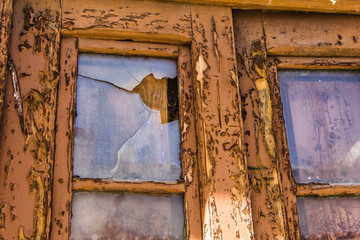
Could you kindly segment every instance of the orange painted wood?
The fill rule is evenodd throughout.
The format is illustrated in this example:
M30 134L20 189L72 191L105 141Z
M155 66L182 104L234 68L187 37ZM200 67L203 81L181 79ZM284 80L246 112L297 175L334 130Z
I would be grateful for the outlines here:
M193 70L193 84L196 95L196 129L198 145L198 149L201 210L203 231L203 239L209 240L220 239L254 239L246 159L244 155L243 132L241 117L240 100L234 43L234 34L232 26L232 13L230 8L226 7L198 5L192 5L193 41L191 46Z
M263 10L272 10L295 11L316 12L333 13L356 14L360 14L360 3L356 0L350 0L344 1L338 0L334 1L326 0L272 0L271 1L265 0L167 0L170 1L192 3L210 5L230 6L236 9Z
M12 17L13 9L13 0L0 0L0 17L1 21L0 40L1 38L0 47L1 51L0 52L0 126L1 122L3 111L5 95L5 88L7 69L7 65L9 42L10 38ZM0 134L1 136L1 131Z
M59 16L60 2L56 0L45 1L37 0L25 0L21 1L14 1L13 12L13 18L9 52L12 58L18 74L19 85L21 90L24 114L24 128L22 132L14 100L12 83L8 82L5 89L5 106L3 114L0 144L0 185L1 219L4 219L5 224L0 230L0 234L5 239L48 239L50 234L53 167L55 144L55 129L57 89L59 70L59 62L58 58L60 43L60 27ZM8 12L3 12L7 18L11 17ZM2 27L6 27L6 22L1 21Z
M342 185L320 184L298 184L296 188L296 194L297 196L308 197L319 197L338 196L360 196L360 186L358 185Z
M171 45L151 43L143 43L123 41L112 41L89 39L81 39L80 37L78 47L80 52L102 53L111 54L116 54L130 56L146 56L153 57L176 58L179 56L179 47L176 45Z
M72 189L74 191L79 191L102 192L128 192L141 193L164 194L180 194L185 192L185 183L159 182L118 182L110 181L99 179L83 179L75 177L73 178Z

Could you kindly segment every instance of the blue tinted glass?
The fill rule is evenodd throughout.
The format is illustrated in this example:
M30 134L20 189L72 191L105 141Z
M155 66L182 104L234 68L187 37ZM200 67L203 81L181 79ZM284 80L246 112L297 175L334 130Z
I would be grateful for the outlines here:
M176 70L176 60L136 57L131 57L95 54L79 54L79 70L77 82L77 115L75 125L75 136L73 173L83 178L106 178L116 180L144 180L175 181L180 177L181 167L179 154L180 150L180 143L178 113L178 100Z
M360 100L360 74L356 72L342 71L279 71L279 80L284 109L285 120L293 174L297 182L359 183L360 181Z

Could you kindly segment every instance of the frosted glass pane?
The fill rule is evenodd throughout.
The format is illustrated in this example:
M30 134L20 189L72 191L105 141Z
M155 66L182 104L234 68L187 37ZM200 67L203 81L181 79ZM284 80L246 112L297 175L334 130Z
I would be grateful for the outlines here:
M116 180L142 180L175 181L180 177L181 171L180 156L180 138L179 133L177 79L165 77L156 79L151 71L163 74L173 75L173 69L176 73L176 61L159 59L137 58L107 55L81 54L79 58L79 75L77 81L77 115L75 123L75 135L73 173L83 178L104 178ZM135 79L133 75L137 72L133 67L139 67L138 75L144 71L143 66L147 66L149 72L130 90L125 89L125 85ZM98 72L93 70L98 68L97 63L106 69ZM129 72L133 71L128 79L123 72ZM170 68L169 72L161 68ZM109 62L107 58L111 58L113 62Z
M184 219L183 200L182 196L175 195L169 196L154 196L138 194L89 193L87 192L78 192L73 194L71 228L71 235L70 239L77 240L109 240L132 239L171 239L175 240L180 239L185 239L184 234Z
M300 228L302 239L307 240L340 239L360 239L360 198L356 197L353 198L341 197L335 198L297 198L298 211L299 213Z
M360 74L355 72L333 71L279 71L279 79L283 103L284 103L284 113L293 173L296 181L301 182L358 183L360 182L360 88Z

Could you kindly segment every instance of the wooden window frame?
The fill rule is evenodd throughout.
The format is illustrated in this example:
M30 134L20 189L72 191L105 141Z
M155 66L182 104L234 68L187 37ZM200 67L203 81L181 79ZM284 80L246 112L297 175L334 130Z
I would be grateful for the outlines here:
M277 109L277 114L276 118L280 120L279 124L276 131L282 132L282 140L285 154L281 154L279 157L280 165L279 171L282 176L288 176L286 180L290 180L290 185L285 183L282 189L293 189L286 192L295 198L300 197L355 197L360 196L360 184L342 184L320 183L297 183L293 177L288 146L283 113L283 104L281 104L281 110ZM280 92L280 88L279 84L277 71L280 70L360 70L360 57L346 57L342 56L336 57L312 57L296 56L295 52L289 56L283 56L280 52L278 57L276 54L268 57L267 64L270 68L274 74L270 76L269 80L274 87L276 92ZM273 102L282 102L282 96L279 94L274 97ZM314 53L321 55L321 50ZM297 219L299 214L297 213Z
M276 70L360 70L360 58L340 57L328 57L330 58L322 57L318 58L310 57L287 57L280 56L276 57L270 57L268 61L276 62ZM292 179L293 183L296 187L296 197L327 197L334 196L338 197L355 196L360 196L360 184L342 184L320 183L297 183L293 177ZM290 157L287 160L290 165ZM291 171L291 168L287 168L287 171ZM276 80L276 84L279 85L277 78ZM292 173L282 173L285 174L293 174Z
M185 235L188 239L192 239L192 234L201 231L200 204L198 190L198 176L196 156L197 154L194 111L193 92L191 85L191 73L190 50L187 46L120 41L101 40L78 38L63 38L61 44L60 67L60 77L58 93L56 145L54 170L52 231L51 239L66 239L70 238L71 204L73 191L128 193L141 193L155 195L183 194L184 199ZM94 178L86 179L73 176L72 169L74 142L74 135L76 111L76 88L78 55L81 52L112 54L131 56L157 57L177 59L177 66L179 86L179 119L181 143L180 151L182 166L182 172L180 180L171 182L141 181L116 181Z

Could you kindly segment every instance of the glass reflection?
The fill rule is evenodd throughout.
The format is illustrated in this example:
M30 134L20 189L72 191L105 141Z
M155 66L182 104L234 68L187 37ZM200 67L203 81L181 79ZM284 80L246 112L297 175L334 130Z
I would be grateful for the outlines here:
M83 178L106 178L116 180L144 180L175 181L180 177L181 167L179 154L180 150L180 143L178 113L178 96L175 60L118 56L95 54L79 54L79 70L77 82L77 116L75 124L74 161L73 173Z
M358 173L360 167L360 109L359 105L360 101L360 74L355 72L333 71L279 71L279 80L284 108L284 112L293 174L297 182L360 183L360 177Z
M297 201L299 216L301 234L301 238L305 240L339 239L360 239L360 197L350 198L345 197L327 198L302 198L298 197Z

